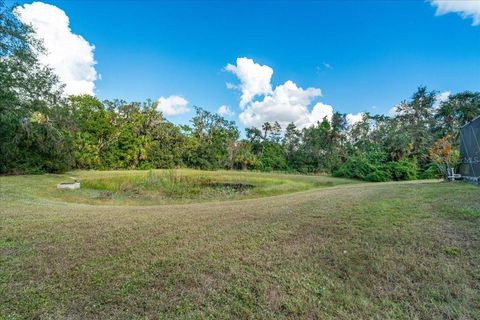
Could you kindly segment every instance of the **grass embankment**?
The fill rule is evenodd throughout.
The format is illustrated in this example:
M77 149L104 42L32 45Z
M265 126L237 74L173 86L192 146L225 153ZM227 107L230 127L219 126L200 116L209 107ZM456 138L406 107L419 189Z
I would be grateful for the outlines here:
M177 170L123 171L77 171L60 177L52 175L47 184L45 180L34 179L31 184L41 184L42 188L37 187L38 195L47 198L53 198L63 201L78 203L105 205L151 205L185 203L212 201L233 200L262 197L309 190L309 189L355 183L359 181L344 179L338 179L325 176L313 176L289 174L247 172L229 171L205 171L185 169ZM81 182L82 188L78 190L56 190L56 183L52 181L72 181L76 179ZM25 177L24 184L30 177Z
M103 206L71 203L55 194L54 184L63 179L53 175L32 177L0 177L1 196L0 225L0 318L68 318L72 319L139 318L299 318L462 319L480 319L480 189L471 185L427 182L346 185L258 199L161 206ZM85 179L93 174L96 178L118 174L76 172ZM37 182L37 186L29 187L31 182Z

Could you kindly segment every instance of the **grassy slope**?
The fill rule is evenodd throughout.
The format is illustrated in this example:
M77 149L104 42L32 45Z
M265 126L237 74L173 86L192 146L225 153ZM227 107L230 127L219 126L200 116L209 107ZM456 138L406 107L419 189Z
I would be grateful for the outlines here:
M202 202L216 200L236 200L248 198L255 198L307 190L315 188L357 183L355 180L334 178L323 176L285 174L231 171L205 171L186 169L181 169L172 171L166 170L142 171L81 171L73 172L65 177L61 181L69 181L73 175L83 183L81 190L62 192L55 189L55 184L51 183L41 190L43 196L70 202L93 204L122 205L151 205ZM243 193L208 192L208 188L203 188L207 193L203 194L189 194L190 187L186 186L169 184L172 189L178 189L172 193L184 193L182 197L172 196L164 196L160 193L141 192L137 194L119 192L114 194L112 200L99 197L101 191L96 189L104 189L116 192L121 185L128 185L130 189L136 190L136 186L142 186L144 181L149 179L150 174L161 178L167 176L167 181L172 172L174 177L183 177L193 181L198 180L208 180L212 182L224 183L241 182L245 184L253 185L256 187ZM97 187L92 190L92 186Z
M211 203L145 207L135 206L96 206L68 203L41 197L49 192L43 188L20 189L33 180L56 184L58 176L34 177L0 177L0 317L23 318L125 318L145 316L152 318L337 318L344 319L377 317L383 319L480 318L480 189L471 185L423 182L347 185L259 199Z

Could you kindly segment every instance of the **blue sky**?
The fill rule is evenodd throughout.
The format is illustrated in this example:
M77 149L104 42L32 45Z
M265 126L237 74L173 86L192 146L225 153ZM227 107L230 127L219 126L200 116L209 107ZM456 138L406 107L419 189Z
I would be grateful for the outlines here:
M190 1L165 2L159 1L45 1L64 11L69 18L72 33L80 35L94 47L95 70L102 78L95 81L95 94L102 99L122 98L131 102L177 95L188 100L188 106L197 105L212 111L225 104L236 114L228 117L239 122L241 89L227 89L226 82L238 84L239 80L233 73L224 70L228 63L235 65L237 57L251 58L255 64L268 66L274 71L271 80L272 90L290 80L303 89L311 87L321 89L322 96L311 97L306 106L309 111L317 101L332 106L335 111L355 114L359 112L385 113L397 103L411 96L417 86L423 85L441 92L447 91L480 90L480 26L472 26L472 18L463 18L455 13L436 15L436 8L430 2L418 1L279 1L210 2ZM167 117L176 122L184 122L191 117L192 113ZM252 102L264 99L260 93Z

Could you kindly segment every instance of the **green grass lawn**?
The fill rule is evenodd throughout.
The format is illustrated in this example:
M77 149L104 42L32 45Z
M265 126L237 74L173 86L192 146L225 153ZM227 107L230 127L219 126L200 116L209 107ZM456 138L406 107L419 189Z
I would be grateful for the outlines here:
M425 181L402 183L361 183L327 177L236 172L203 172L187 170L177 173L189 177L200 176L216 183L243 183L253 186L246 191L219 194L214 190L207 194L184 192L155 191L151 184L142 184L149 172L73 172L63 175L0 177L0 319L205 319L240 318L349 319L480 319L480 188L468 184ZM77 177L87 188L66 193L56 189L56 184ZM141 189L136 195L129 194L121 184ZM98 195L102 190L112 191L112 196L105 199ZM168 189L161 180L159 186Z

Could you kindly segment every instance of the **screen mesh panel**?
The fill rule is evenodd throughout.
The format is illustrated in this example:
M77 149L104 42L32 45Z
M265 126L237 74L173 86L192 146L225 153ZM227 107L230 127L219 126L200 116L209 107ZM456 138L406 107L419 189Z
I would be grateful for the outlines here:
M461 145L460 149L461 157L460 174L466 179L478 182L480 181L479 176L480 178L480 116L470 123L462 127L460 134L461 141Z

